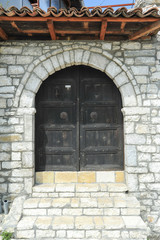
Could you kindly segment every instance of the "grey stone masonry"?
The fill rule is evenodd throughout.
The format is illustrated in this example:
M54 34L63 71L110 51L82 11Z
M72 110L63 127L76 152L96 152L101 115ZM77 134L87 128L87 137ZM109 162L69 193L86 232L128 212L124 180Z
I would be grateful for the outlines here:
M123 42L83 41L12 41L0 42L0 147L0 199L7 199L11 204L17 196L27 195L31 197L33 190L35 175L34 150L35 102L35 97L41 84L52 74L64 68L74 65L86 65L100 70L106 73L113 81L121 93L122 102L123 106L122 111L124 119L124 142L125 156L124 163L125 179L129 192L139 200L141 205L141 216L148 227L150 239L157 239L160 235L160 35L159 33L150 40L142 40L135 42L121 41ZM73 234L69 232L69 236Z

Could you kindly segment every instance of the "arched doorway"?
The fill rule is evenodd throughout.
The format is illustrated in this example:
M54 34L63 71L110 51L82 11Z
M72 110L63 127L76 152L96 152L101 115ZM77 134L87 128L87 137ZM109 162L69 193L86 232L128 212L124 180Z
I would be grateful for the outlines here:
M36 121L35 134L36 138L35 147L36 171L43 171L47 170L60 171L66 171L111 170L123 170L124 166L123 147L123 117L121 111L122 105L121 96L119 91L111 79L102 72L86 66L73 66L57 72L44 81L39 90L36 96Z

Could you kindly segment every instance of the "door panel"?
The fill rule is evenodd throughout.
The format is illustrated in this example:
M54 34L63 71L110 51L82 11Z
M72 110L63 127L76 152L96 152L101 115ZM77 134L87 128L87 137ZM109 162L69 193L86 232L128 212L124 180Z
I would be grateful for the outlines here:
M119 91L114 84L111 79L107 77L104 73L86 66L77 66L64 69L49 77L42 85L36 97L36 107L37 111L36 116L36 171L52 170L56 171L103 170L110 170L123 169L123 120L121 110L121 97Z

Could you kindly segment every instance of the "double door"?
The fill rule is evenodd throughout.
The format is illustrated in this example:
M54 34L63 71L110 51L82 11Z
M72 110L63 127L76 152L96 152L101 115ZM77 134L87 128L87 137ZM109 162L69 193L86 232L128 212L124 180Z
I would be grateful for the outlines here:
M121 110L121 97L119 91L114 84L112 80L103 73L97 70L84 66L74 66L60 71L51 76L42 84L36 97L36 129L35 134L36 140L35 145L36 171L46 171L50 170L57 171L65 171L112 170L123 169L123 120Z

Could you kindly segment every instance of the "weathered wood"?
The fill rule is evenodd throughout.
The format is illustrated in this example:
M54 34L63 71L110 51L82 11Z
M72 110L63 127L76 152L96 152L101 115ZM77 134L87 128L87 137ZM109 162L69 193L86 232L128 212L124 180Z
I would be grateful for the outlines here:
M124 31L124 29L126 25L126 22L122 22L121 24L121 28L122 34Z
M12 17L4 16L0 16L0 21L20 21L37 22L46 22L47 20L51 20L54 22L84 22L88 21L89 22L100 22L104 21L111 22L155 22L159 21L159 18L150 17L146 18L136 18L138 17L132 18L124 18L120 17L116 18L110 17L103 17L105 18L95 17L92 18L84 17L79 18L75 17L39 17L20 17L16 16Z
M4 40L8 40L8 37L4 30L0 27L0 38L2 38Z
M83 22L84 29L88 30L89 26L89 22Z
M106 32L107 26L107 21L102 21L100 33L100 40L104 40Z
M151 24L150 25L143 28L131 35L129 37L130 40L135 40L147 35L158 29L160 29L160 20L156 22Z
M99 31L97 31L91 30L93 31L87 30L89 31L81 30L73 30L75 31L71 30L57 30L55 29L56 34L61 34L63 36L66 34L74 34L72 35L79 34L89 34L98 35L99 33ZM128 35L132 33L132 31L126 31L123 33L120 31L106 31L105 34L111 34L115 35L113 34L122 35ZM104 36L105 38L105 35Z
M56 32L55 34L54 24L52 20L47 20L47 24L51 38L52 40L56 40Z

